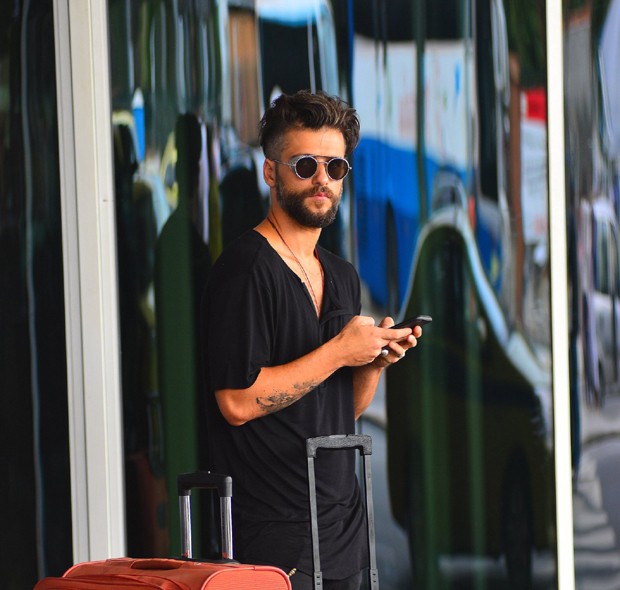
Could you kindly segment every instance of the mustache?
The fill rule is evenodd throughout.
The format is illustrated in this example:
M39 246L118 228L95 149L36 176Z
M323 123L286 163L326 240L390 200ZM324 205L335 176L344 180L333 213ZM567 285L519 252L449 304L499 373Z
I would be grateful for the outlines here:
M335 193L327 187L322 187L317 190L313 188L307 190L302 193L303 198L312 197L317 194L321 194L328 197L333 201L336 197Z

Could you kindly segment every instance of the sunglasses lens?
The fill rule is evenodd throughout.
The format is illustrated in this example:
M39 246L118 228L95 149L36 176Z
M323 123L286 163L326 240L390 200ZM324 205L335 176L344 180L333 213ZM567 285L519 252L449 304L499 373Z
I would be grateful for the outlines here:
M298 176L303 179L311 178L317 172L318 162L313 156L306 156L299 159L295 164L295 171ZM332 158L327 164L327 172L330 178L334 180L341 180L346 176L350 168L348 162L342 158Z
M344 159L338 158L334 158L328 163L327 169L329 176L334 180L340 180L344 178L347 174L349 170L348 162Z
M304 157L299 159L295 165L296 174L303 179L307 179L313 176L316 172L318 166L317 162L314 158L310 157Z

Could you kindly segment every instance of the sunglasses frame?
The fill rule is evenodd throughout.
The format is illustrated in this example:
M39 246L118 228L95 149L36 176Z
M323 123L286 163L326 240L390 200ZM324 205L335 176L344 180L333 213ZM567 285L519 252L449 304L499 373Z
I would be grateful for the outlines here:
M306 180L313 177L316 173L320 164L324 164L325 166L326 173L332 181L341 181L347 176L352 169L352 167L346 158L342 157L334 157L324 161L317 160L318 158L323 156L316 156L308 154L303 154L292 158L287 162L274 159L270 159L274 162L288 166L296 175L299 179ZM316 167L314 172L309 176L305 177L299 174L297 169L297 165L303 158L308 158L314 160ZM344 161L348 167L344 175L340 179L333 178L329 172L329 164L335 160Z

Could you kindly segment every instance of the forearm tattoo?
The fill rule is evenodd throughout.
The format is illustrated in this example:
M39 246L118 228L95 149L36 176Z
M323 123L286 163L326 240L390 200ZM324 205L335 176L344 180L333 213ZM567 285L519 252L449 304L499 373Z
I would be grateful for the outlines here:
M269 395L255 398L257 404L265 413L274 413L289 406L300 399L315 388L318 384L311 382L305 383L297 383L293 385L293 392L287 391L275 392Z

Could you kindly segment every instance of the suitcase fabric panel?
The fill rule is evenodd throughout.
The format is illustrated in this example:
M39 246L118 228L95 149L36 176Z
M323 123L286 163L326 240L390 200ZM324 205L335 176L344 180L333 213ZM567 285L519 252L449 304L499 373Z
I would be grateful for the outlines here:
M219 563L199 562L171 559L143 559L119 558L78 564L69 569L62 578L46 578L38 583L34 590L97 590L107 587L113 587L122 590L156 590L251 590L290 590L290 582L287 575L279 568L268 566L257 566L232 563Z

